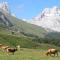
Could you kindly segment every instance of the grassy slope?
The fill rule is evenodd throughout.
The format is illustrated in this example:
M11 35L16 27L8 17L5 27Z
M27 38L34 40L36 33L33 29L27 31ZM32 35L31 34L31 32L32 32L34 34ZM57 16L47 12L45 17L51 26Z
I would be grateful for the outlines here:
M44 35L46 32L43 28L30 24L23 21L14 17L9 16L10 20L15 26L16 29L18 27L19 30L22 31L36 35L38 35L40 37L44 37Z
M27 37L23 36L20 34L16 34L12 35L10 30L9 30L5 28L0 27L0 43L6 44L12 46L17 46L15 45L20 44L22 48L23 47L26 47L31 48L39 44L36 44L38 43L32 42L32 38ZM19 31L23 31L29 33L33 33L31 34L37 35L43 37L45 32L47 32L45 30L37 26L33 25L30 24L20 20L14 17L8 16L8 17L10 20L14 25L14 27L12 28L14 31L14 28L19 29ZM18 38L18 36L19 36L19 37Z
M52 47L60 49L59 47L56 47L57 46L49 45L49 44L39 44L39 43L36 43L32 41L32 39L28 37L20 36L19 38L18 36L15 35L11 35L11 32L10 31L4 28L0 28L0 43L5 44L5 45L8 45L12 47L12 46L15 46L19 44L22 47L21 50L16 52L15 55L9 55L9 56L6 54L6 52L4 52L0 49L0 60L60 60L60 56L57 57L50 57L49 55L48 57L45 55L46 49L51 48ZM35 48L38 47L38 49L27 49L27 48ZM31 27L32 29L31 31L35 31L35 29L33 30L33 28ZM23 27L26 25L27 26L25 23L23 24L24 25ZM35 32L35 34L39 32ZM30 27L28 27L29 29ZM27 28L27 27L24 27ZM30 29L28 30L29 31ZM20 27L20 25L19 26ZM21 22L21 21L20 21ZM19 22L18 23L19 23ZM17 25L18 25L18 24ZM25 24L25 25L24 24ZM31 25L30 25L31 26ZM36 28L36 27L35 28ZM40 28L39 29L40 29ZM38 30L37 30L38 31ZM41 33L41 32L40 32ZM60 53L59 53L60 54Z
M19 35L20 34L15 35L17 34L12 35L10 30L0 27L0 43L6 44L11 46L15 46L19 44L21 45L21 47L34 48L37 46L38 48L38 46L41 47L41 45L39 45L39 43L32 41L32 38L23 36L21 34ZM20 27L18 28L21 32L22 29L24 32L33 33L35 35L37 35L41 37L42 37L46 36L44 35L46 32L44 29L34 25L32 25L23 21L22 21L18 19L17 21L17 18L9 16L8 17L12 22L15 26L15 28ZM44 46L44 45L43 44L43 46Z
M11 55L7 55L6 52L4 52L0 51L0 60L60 60L60 56L57 57L55 56L56 57L52 57L48 56L48 58L45 54L45 52L48 50L36 49L27 49L23 48L19 51L15 52L15 54L13 55L9 54ZM60 55L60 53L58 54Z
M1 28L0 26L0 43L5 44L10 46L14 46L19 45L23 48L37 48L35 47L39 48L43 48L42 47L46 49L46 48L51 47L53 46L41 44L33 41L33 39L29 37L22 36L12 35L10 31L4 28Z
M48 37L54 39L60 39L60 32L52 32L48 33L45 37Z
M20 45L21 47L32 48L37 45L36 43L32 42L32 39L31 38L23 37L19 37L15 36L7 35L0 34L0 43L5 44L11 46L13 46Z

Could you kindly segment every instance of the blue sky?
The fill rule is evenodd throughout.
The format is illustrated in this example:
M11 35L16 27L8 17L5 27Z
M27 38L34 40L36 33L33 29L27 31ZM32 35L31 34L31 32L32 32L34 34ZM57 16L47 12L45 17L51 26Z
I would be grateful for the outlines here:
M60 9L60 0L0 0L0 2L5 1L7 1L9 5L9 7L12 13L14 14L19 18L30 19L37 15L45 8L49 7L58 6Z

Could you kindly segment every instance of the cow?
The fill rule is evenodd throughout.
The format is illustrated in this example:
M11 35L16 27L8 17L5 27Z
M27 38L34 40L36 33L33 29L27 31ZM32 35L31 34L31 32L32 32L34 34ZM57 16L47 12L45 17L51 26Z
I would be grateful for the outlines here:
M6 48L6 52L8 53L12 53L14 56L14 54L17 50L17 48Z
M54 48L52 48L48 49L48 51L46 53L47 57L49 54L51 57L52 53L55 57L55 53L58 57L58 50Z
M0 44L0 48L4 51L6 51L8 53L12 53L14 56L15 51L17 51L19 47L20 50L20 46L19 46L16 48L12 48L6 45Z

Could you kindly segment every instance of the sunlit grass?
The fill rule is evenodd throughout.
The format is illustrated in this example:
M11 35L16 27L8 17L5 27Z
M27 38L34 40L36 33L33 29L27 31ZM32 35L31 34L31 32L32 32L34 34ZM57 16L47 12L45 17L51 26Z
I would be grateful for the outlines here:
M60 56L57 57L56 55L55 57L47 56L45 54L46 50L41 50L43 49L39 50L41 49L37 50L39 49L26 49L24 48L19 51L15 52L15 54L14 55L10 54L8 56L6 52L4 52L0 51L0 60L60 60Z

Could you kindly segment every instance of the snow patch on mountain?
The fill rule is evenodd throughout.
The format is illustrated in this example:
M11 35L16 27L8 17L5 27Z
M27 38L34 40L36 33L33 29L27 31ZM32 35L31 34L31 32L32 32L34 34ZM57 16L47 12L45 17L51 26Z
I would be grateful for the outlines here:
M46 29L49 29L53 31L60 32L60 9L59 8L55 6L56 7L50 8L45 8L42 12L42 13L35 17L33 17L35 18L31 21L28 22L42 27Z
M4 13L8 13L9 14L10 13L8 3L6 2L2 2L4 3L0 3L0 11L2 11Z
M0 3L0 25L2 26L6 26L10 27L14 25L10 22L10 20L9 16L11 16L10 13L9 8L7 2L2 2L4 3Z

